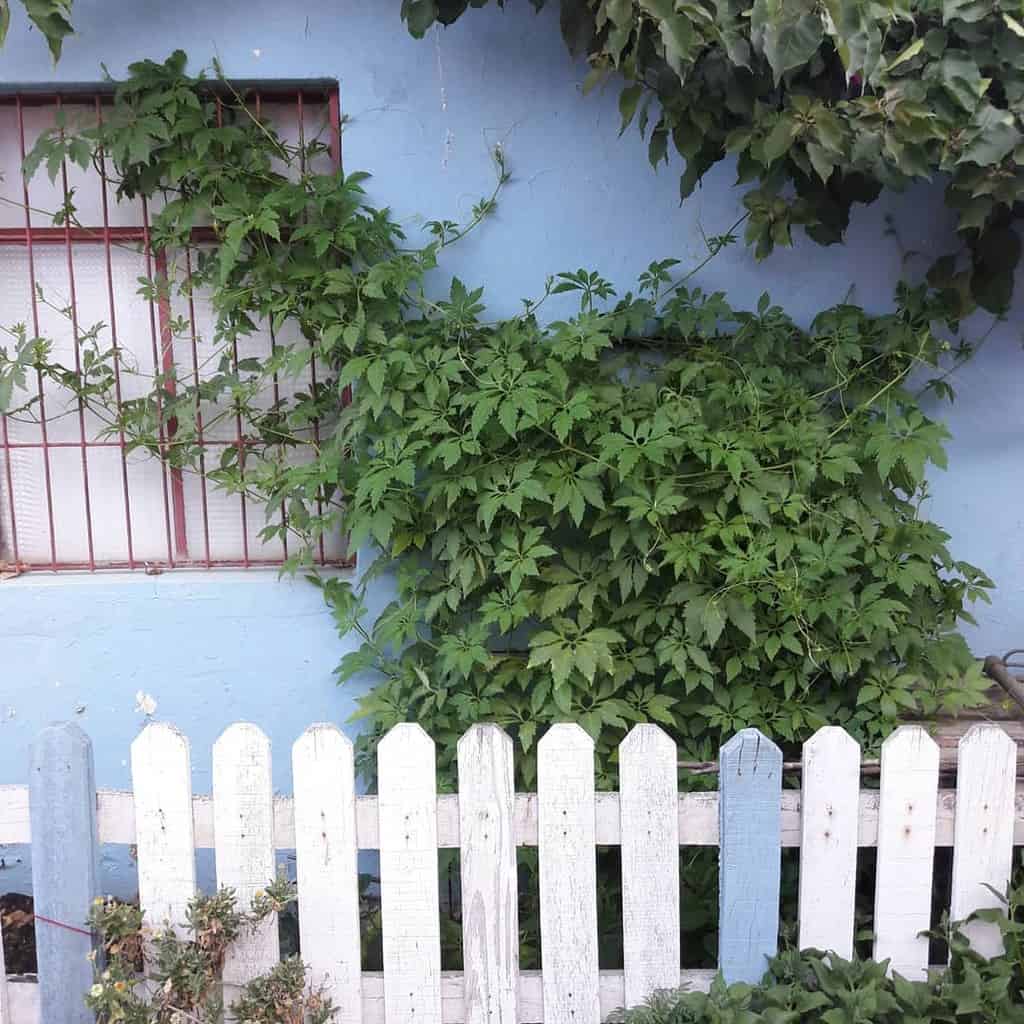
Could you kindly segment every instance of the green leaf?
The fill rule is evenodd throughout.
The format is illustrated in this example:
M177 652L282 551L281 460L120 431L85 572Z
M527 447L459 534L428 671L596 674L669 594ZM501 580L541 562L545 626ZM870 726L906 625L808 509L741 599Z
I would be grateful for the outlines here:
M917 38L894 58L887 66L887 70L891 71L899 65L912 59L922 51L925 45L925 39L923 36Z
M788 152L797 136L798 126L794 118L788 114L783 114L776 123L771 132L765 140L763 147L764 158L770 164Z
M748 637L752 643L756 642L756 625L753 611L740 598L729 596L725 602L729 620Z
M619 109L621 121L620 128L620 134L624 133L631 123L635 115L638 103L643 93L642 85L637 84L623 88L619 98Z
M409 32L416 38L421 38L434 23L437 18L437 7L434 0L402 0L401 15L407 26Z
M22 0L28 16L46 39L54 62L58 61L61 55L63 40L69 35L73 34L73 28L69 20L71 8L71 0Z
M776 85L785 73L808 63L817 52L824 38L824 23L815 5L809 0L755 0L752 8L751 21L752 41L767 59L773 71Z
M9 0L0 0L0 46L2 46L6 38L9 29L10 21L10 9Z
M702 623L705 636L710 647L714 647L722 633L726 621L720 609L717 601L711 600L706 605L703 612Z
M968 134L969 140L960 153L957 163L961 164L969 162L984 166L998 163L1018 146L1024 137L1017 127L1014 115L1009 111L1001 110L990 104L984 104L972 119Z
M1002 16L1005 24L1015 35L1021 38L1024 38L1024 25L1007 13L1003 12Z

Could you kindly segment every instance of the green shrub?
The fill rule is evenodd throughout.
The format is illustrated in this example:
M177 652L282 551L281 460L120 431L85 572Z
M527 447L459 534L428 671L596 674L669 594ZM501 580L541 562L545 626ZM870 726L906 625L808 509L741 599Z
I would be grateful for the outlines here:
M971 949L961 927L954 924L933 935L949 943L950 957L949 970L927 981L910 981L897 975L887 976L888 961L848 960L816 951L786 951L772 961L761 985L735 984L727 987L719 977L708 992L658 993L649 1003L620 1015L625 1024L929 1024L933 1022L957 1022L961 1024L1011 1024L1024 1021L1024 876L1009 892L1003 908L978 912L972 919L993 923L1002 933L1005 949L1002 955L988 960Z

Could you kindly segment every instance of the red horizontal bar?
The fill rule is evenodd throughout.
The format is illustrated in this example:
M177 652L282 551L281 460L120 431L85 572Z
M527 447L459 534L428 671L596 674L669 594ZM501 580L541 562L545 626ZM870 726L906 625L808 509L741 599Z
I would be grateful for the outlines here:
M0 442L0 450L27 449L80 448L122 448L122 441L48 441L30 442L6 441ZM239 447L239 442L235 439L226 440L204 438L200 447ZM253 440L243 439L241 447L252 447L258 443ZM173 447L173 442L164 442L163 446Z
M218 95L230 99L237 93L247 100L256 93L273 102L293 101L300 92L308 100L326 102L332 92L338 88L336 81L328 79L267 79L263 80L232 80L228 83L209 80L199 85L203 92L214 96ZM14 105L19 102L24 106L53 106L59 101L67 106L80 105L92 106L97 100L105 105L113 102L116 83L66 83L57 88L49 85L0 86L0 106Z
M144 243L149 236L143 226L112 226L108 228L98 227L58 227L0 228L0 245L10 245L43 244L67 243L68 239L73 242L102 244L108 241L115 243ZM217 240L213 227L192 228L191 239L193 243L211 243Z
M246 562L240 559L213 559L208 562L204 559L192 560L176 559L173 567L165 561L136 557L133 564L126 561L97 562L92 567L88 561L47 563L37 566L22 562L17 564L16 569L22 573L64 571L113 571L133 569L137 570L143 566L148 570L173 572L182 569L259 568L274 568L283 565L283 559L257 559L251 558ZM314 564L339 568L352 567L356 561L350 557L336 560L329 559L322 561L314 558Z

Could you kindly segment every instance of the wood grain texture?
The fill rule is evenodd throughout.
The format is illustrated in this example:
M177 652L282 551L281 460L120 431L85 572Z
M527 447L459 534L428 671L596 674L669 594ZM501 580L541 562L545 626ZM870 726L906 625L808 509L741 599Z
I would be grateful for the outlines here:
M187 907L195 893L196 877L192 803L190 751L188 740L174 726L164 723L150 723L131 744L131 766L134 801L140 903L148 925L155 931L170 927L183 938L186 934L185 922Z
M249 723L236 723L227 728L214 744L212 754L216 876L218 885L235 889L240 907L248 911L255 896L274 880L276 868L273 841L273 814L270 740L258 727ZM223 972L229 1003L237 988L270 969L279 959L278 922L273 914L254 929L248 930L229 947Z
M361 983L360 934L353 749L351 742L339 729L328 723L310 726L292 747L294 816L300 940L303 961L309 967L311 984L323 988L337 1006L336 1024L361 1024Z
M957 808L950 915L953 921L963 921L976 910L1003 906L996 893L1004 893L1011 876L1013 860L1013 817L1017 748L1014 742L998 724L979 724L972 727L960 741L957 783ZM977 921L963 926L974 950L989 957L1003 953L1003 944L997 925Z
M719 838L719 801L717 792L681 793L678 800L680 846L717 846ZM132 844L135 836L134 800L129 792L99 789L97 796L100 843ZM28 786L0 786L0 844L30 843ZM596 833L598 845L620 845L621 835L619 793L599 792L595 796ZM513 818L517 846L537 847L537 794L517 793ZM379 849L377 796L358 796L356 806L358 846L361 851ZM784 790L781 799L781 838L783 848L799 848L801 839L801 800L799 790ZM459 847L458 796L441 794L437 801L438 848L454 849ZM859 796L858 847L871 848L877 846L879 790L862 790ZM291 851L295 846L293 797L284 795L274 796L275 848ZM955 824L955 790L942 788L937 794L936 847L953 847ZM213 803L210 795L194 795L193 815L196 849L214 848ZM1024 783L1017 783L1013 819L1014 845L1024 845Z
M662 729L654 725L636 725L619 746L622 855L623 944L626 1008L640 1004L655 991L674 987L678 982L680 960L679 875L679 834L676 745Z
M495 725L474 725L460 740L457 747L461 850L461 889L465 1004L464 1009L466 1024L515 1024L518 1020L519 930L518 921L518 885L513 813L514 803L513 745L509 736Z
M558 724L551 727L538 744L538 798L540 915L544 1010L544 1019L555 1024L598 1024L600 1017L597 934L596 839L594 804L594 742L578 724Z
M874 923L875 938L874 957L878 960L891 959L891 970L913 980L924 979L928 962L928 940L918 935L930 926L939 753L938 747L921 726L903 726L895 731L882 745L878 845Z
M440 923L438 877L435 745L418 724L400 724L391 729L378 745L380 870L385 1017L388 1024L441 1024Z
M84 997L93 982L92 964L86 957L94 947L90 934L79 931L86 926L93 900L98 894L98 848L96 822L96 795L91 741L77 725L64 723L45 727L32 743L30 754L30 808L32 843L32 875L37 959L43 1021L64 1024L91 1024L93 1017L84 1004ZM45 922L42 918L72 926L76 931Z
M802 838L799 877L799 946L834 952L846 959L852 958L855 927L854 914L856 877L860 772L860 747L841 727L826 727L819 730L804 744L802 754Z
M777 950L781 861L780 820L782 757L780 749L756 729L744 729L723 746L720 753L720 899L719 966L727 982L758 982L766 971L767 961Z

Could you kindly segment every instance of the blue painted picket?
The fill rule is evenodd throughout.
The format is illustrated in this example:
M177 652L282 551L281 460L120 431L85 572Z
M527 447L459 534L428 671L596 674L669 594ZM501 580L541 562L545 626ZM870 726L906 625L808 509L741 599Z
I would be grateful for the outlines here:
M87 957L94 945L86 926L91 904L98 893L98 843L96 821L96 794L91 740L76 724L64 723L47 726L32 744L30 758L30 816L36 943L40 990L40 1018L47 1024L92 1024L93 1018L82 998L92 983L93 965Z
M777 953L781 859L781 795L782 751L756 729L744 729L720 748L720 884L719 965L726 982L759 982L765 971L768 959Z

